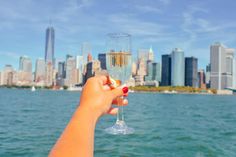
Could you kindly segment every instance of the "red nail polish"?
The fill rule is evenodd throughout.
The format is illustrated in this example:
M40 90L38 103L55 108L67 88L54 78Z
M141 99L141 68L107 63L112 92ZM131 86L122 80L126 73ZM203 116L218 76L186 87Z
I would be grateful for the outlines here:
M128 87L123 87L122 90L124 94L128 93Z

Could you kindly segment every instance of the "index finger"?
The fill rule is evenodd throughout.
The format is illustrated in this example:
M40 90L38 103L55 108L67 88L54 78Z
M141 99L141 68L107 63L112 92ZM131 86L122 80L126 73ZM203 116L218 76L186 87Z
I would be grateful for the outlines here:
M99 75L101 76L97 76L98 79L101 85L105 85L108 84L109 80L109 76L103 75Z

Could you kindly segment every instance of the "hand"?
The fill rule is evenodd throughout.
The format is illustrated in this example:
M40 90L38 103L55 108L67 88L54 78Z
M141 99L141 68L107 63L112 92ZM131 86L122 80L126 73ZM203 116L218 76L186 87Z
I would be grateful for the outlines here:
M111 106L112 104L127 105L128 101L125 99L116 99L119 97L124 95L127 96L128 94L128 87L124 86L119 87L114 89L111 89L108 85L108 77L106 76L96 76L88 79L85 85L84 85L80 101L80 108L88 108L90 112L93 112L91 114L95 115L95 118L99 118L101 115L106 114L110 114L114 115L117 114L118 110L117 108L112 108ZM120 101L122 102L117 102Z

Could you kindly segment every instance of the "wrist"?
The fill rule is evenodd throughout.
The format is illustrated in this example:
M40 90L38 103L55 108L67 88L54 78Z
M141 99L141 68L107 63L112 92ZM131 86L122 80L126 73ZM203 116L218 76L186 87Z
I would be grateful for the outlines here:
M83 117L89 120L94 124L96 125L96 123L100 116L92 107L90 107L87 105L80 104L75 113L76 117L78 116L79 117Z

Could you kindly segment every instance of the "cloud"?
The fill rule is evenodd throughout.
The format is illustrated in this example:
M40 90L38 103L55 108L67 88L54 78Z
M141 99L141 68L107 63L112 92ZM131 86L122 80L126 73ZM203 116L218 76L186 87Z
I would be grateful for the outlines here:
M160 13L162 12L162 10L158 8L153 6L143 5L136 5L135 7L138 11L145 12Z
M166 5L170 4L171 2L171 0L159 0L160 2Z
M108 17L109 22L111 22L116 29L117 30L123 31L131 34L131 35L147 37L148 36L154 36L158 35L162 33L164 28L166 28L162 25L154 22L150 22L139 19L136 15L132 14L113 14Z
M0 54L0 56L5 57L9 57L13 59L19 59L20 55L14 52L7 52L1 51Z

